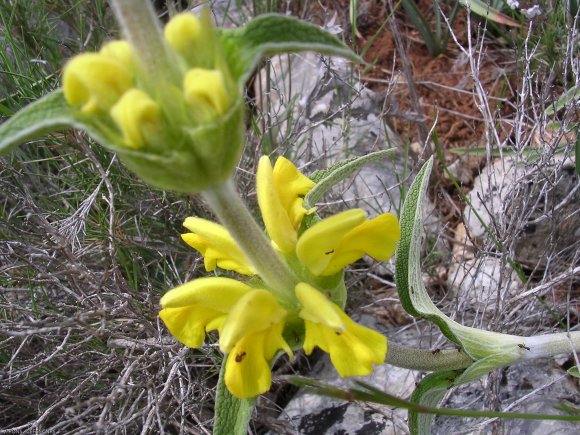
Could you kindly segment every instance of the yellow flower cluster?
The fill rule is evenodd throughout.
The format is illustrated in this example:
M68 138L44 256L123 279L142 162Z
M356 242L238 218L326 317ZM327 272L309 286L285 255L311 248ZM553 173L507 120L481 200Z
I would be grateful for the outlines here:
M285 259L299 279L294 291L294 306L278 301L260 280L248 280L247 284L234 279L217 277L198 279L171 290L162 299L160 316L172 334L182 343L193 348L201 347L206 331L216 330L220 333L219 347L227 356L225 379L227 388L238 398L253 397L268 390L271 383L270 364L277 353L282 350L292 357L292 350L285 335L287 325L297 325L304 335L303 348L308 355L317 346L329 354L333 364L341 376L368 375L374 365L384 361L387 349L386 337L355 323L325 294L327 289L320 287L321 278L340 273L347 265L367 254L383 261L392 256L401 234L396 216L387 213L369 220L361 209L349 210L319 221L306 230L302 226L304 217L313 211L304 209L303 197L316 185L285 158L279 158L273 168L268 157L261 157L257 174L258 201L266 230L278 255ZM255 275L256 271L224 227L201 218L189 217L183 225L192 232L182 235L184 241L203 254L206 270L211 271L218 267L245 275Z
M131 149L153 149L172 145L165 142L176 139L167 134L178 120L189 128L206 123L226 114L235 101L236 89L219 57L212 56L201 48L203 42L215 39L211 25L201 21L193 15L185 13L176 16L169 21L164 30L166 48L173 63L169 68L176 71L175 80L161 83L144 77L145 69L127 41L120 40L109 42L98 53L83 53L71 59L63 70L63 92L68 103L85 115L100 119L106 131L113 132L109 135L115 140L115 133L120 140L113 141Z

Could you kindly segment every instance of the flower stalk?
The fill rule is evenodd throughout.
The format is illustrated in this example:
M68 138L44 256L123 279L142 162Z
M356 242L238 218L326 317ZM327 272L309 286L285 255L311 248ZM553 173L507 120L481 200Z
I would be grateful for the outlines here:
M288 308L295 308L296 304L294 294L294 289L299 280L287 265L274 250L270 242L265 236L235 189L233 182L230 180L222 184L214 186L204 191L202 195L219 220L226 228L260 276L284 306Z
M168 73L167 65L171 65L168 52L165 48L162 32L151 1L144 2L141 0L110 0L114 13L126 39L130 42L138 57L147 71L149 77L167 77Z

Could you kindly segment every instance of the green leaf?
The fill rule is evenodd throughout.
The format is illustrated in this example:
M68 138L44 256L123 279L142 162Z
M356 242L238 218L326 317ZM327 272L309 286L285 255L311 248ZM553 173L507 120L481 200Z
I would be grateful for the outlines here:
M434 408L438 405L454 382L460 372L456 371L445 371L441 372L432 373L424 377L416 387L410 399L410 401L420 406L424 406ZM430 435L433 418L433 414L421 413L409 409L409 428L411 435Z
M257 17L242 28L222 31L222 37L226 58L236 80L244 81L263 57L290 52L311 51L348 58L355 62L365 62L341 42L338 38L317 26L291 17L272 14L265 14Z
M345 160L337 163L329 168L314 173L309 177L318 184L304 197L304 206L308 209L313 207L322 198L325 193L338 183L342 181L356 171L360 170L364 166L374 162L393 157L397 151L390 149L370 153L366 155Z
M555 102L551 104L545 109L544 113L549 116L552 115L569 104L571 102L575 102L580 99L580 85L576 85L567 91L558 98Z
M0 125L0 154L8 152L14 147L27 141L41 137L52 132L64 130L68 128L76 128L84 130L95 140L116 151L116 146L110 143L98 128L88 122L76 117L73 111L66 102L62 90L58 89L25 107Z
M69 126L73 120L71 111L63 96L62 92L58 90L30 104L0 125L0 154L8 152L15 146L32 139L40 137L47 133L63 129Z
M580 378L580 371L578 367L579 366L573 366L567 370L568 374L569 374L574 377L579 378Z
M484 18L486 18L497 23L506 25L514 27L521 27L521 24L507 16L502 13L496 9L492 8L489 4L484 1L480 0L459 0L459 4L460 3L465 6L469 9L474 13Z
M431 30L430 26L416 4L413 0L401 0L402 5L406 11L409 18L414 26L421 35L426 46L431 56L436 56L444 51L446 48L441 46L441 41L435 38Z
M220 372L218 382L215 406L215 415L213 433L215 435L246 435L248 431L248 427L252 412L255 402L255 398L251 399L239 399L231 394L225 385L225 373L226 359L224 358Z
M400 217L401 239L397 248L395 264L395 279L401 302L405 310L414 317L427 319L435 323L446 337L460 346L475 361L490 357L479 365L476 373L480 376L494 368L509 364L521 357L521 350L519 346L524 339L520 337L481 330L464 326L452 320L436 307L429 296L422 280L421 263L420 259L423 230L423 203L426 195L429 177L433 166L433 156L422 167L412 184L405 199Z

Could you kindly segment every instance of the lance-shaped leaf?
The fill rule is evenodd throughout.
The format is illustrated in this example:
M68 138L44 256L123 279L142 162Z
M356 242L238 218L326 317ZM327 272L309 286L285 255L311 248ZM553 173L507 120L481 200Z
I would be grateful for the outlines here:
M422 407L436 408L439 404L460 373L460 371L445 371L432 373L424 377L416 387L411 397L410 401ZM409 430L412 435L427 435L431 434L431 428L434 415L426 413L421 413L413 409L409 409Z
M71 109L65 100L61 90L58 90L30 104L7 120L0 125L0 154L6 153L13 147L25 142L39 137L51 132L60 131L72 126L87 129L91 129L91 125L86 125L76 120ZM95 130L94 134L99 134Z
M515 27L521 27L521 24L502 13L496 9L490 6L489 3L481 0L459 0L459 3L468 8L474 13L484 18L486 18L497 23Z
M283 53L305 51L313 51L329 55L344 57L356 62L365 62L348 48L336 37L317 26L292 17L270 14L266 14L257 17L240 29L224 30L222 34L222 40L228 63L236 79L245 80L263 57Z
M225 384L225 375L226 359L224 359L219 376L217 390L215 408L215 416L213 432L214 435L246 435L248 426L255 403L255 398L249 399L238 399L229 392Z
M525 353L525 338L511 335L486 331L464 326L451 319L438 309L430 298L423 283L420 260L423 229L423 204L433 163L432 157L421 169L409 190L404 203L400 219L401 231L401 240L397 249L395 266L396 270L395 278L401 302L405 310L415 317L428 319L438 325L444 335L452 341L459 345L477 363L468 368L456 381L460 383L476 379L495 368L507 365L521 358Z
M373 152L362 156L349 159L339 162L332 166L324 170L318 171L312 174L310 178L317 183L315 187L310 190L304 199L304 206L308 209L314 207L317 202L320 201L324 194L334 186L348 177L353 173L359 170L366 165L385 159L394 157L396 151L393 149Z

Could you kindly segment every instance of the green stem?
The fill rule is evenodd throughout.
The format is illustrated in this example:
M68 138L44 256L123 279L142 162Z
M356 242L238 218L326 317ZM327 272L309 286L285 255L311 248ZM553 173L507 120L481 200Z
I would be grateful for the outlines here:
M140 0L110 0L115 15L123 31L125 38L129 41L136 53L137 57L141 62L148 76L150 81L157 81L162 77L166 77L171 74L171 67L172 63L166 49L160 24L152 5L152 2Z
M470 357L460 350L447 350L433 351L417 349L404 346L388 341L388 350L385 362L392 365L408 369L426 371L454 370L466 368L474 362Z
M274 250L269 239L265 237L262 230L256 223L253 217L235 189L232 179L222 184L211 187L202 193L202 195L216 215L218 219L226 228L265 283L281 302L289 308L295 308L296 302L294 295L294 288L299 281L287 265Z
M580 352L580 331L572 331L574 332L558 333L527 337L523 338L522 343L525 346L522 351L520 360L527 360L545 357L550 357L561 354L568 354L574 352Z

